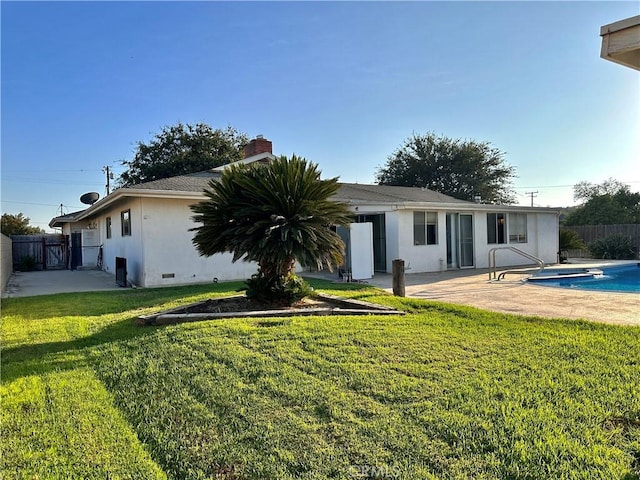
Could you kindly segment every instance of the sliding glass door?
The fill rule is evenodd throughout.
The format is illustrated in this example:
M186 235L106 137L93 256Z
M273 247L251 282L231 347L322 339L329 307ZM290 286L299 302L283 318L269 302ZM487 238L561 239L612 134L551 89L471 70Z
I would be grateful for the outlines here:
M473 228L473 214L459 214L459 246L460 254L459 258L460 264L460 268L469 268L474 267L474 257L473 253L474 249Z
M449 213L446 217L447 263L447 268L474 268L474 249L473 226L473 214Z

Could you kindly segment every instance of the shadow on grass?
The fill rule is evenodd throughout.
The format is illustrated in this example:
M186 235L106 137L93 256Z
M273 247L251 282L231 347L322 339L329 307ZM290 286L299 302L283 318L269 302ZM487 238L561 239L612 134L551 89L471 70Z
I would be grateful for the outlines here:
M244 286L243 282L231 282L227 283L166 288L80 293L68 293L45 296L16 298L3 301L3 315L18 315L26 320L39 320L44 321L57 317L83 317L107 315L125 312L132 309L143 309L204 294L216 296L240 290ZM28 375L36 375L88 366L87 349L113 342L118 342L151 335L158 329L154 327L141 329L135 325L135 317L128 318L108 324L95 333L72 340L53 342L35 343L2 349L2 383L9 382ZM316 289L330 289L344 291L363 291L371 286L352 284L334 284L330 281L311 279L310 284Z
M315 289L348 291L353 290L376 289L378 288L374 286L369 284L350 283L344 282L337 282L330 280L316 278L310 277L304 277L304 280L311 285Z
M139 328L134 325L134 318L128 318L110 324L96 333L73 340L56 342L51 342L29 345L23 345L2 350L2 383L11 382L19 378L31 375L42 375L50 372L74 369L88 365L86 349L114 342L118 342L153 335L157 329L153 327L144 329Z
M125 312L134 308L139 309L152 307L162 303L167 303L190 297L209 293L216 296L230 292L237 291L243 287L243 282L228 282L219 284L209 284L175 287L166 287L109 291L72 293L65 293L52 295L3 299L2 304L3 315L19 315L26 320L44 320L55 317L70 316L94 316L119 313Z

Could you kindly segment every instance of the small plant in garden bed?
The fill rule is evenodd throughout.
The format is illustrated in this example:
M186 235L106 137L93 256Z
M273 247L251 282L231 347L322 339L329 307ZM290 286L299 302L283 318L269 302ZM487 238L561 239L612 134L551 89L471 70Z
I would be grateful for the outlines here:
M246 293L247 298L255 301L261 304L272 304L278 306L283 306L292 305L313 293L313 288L301 278L292 273L285 276L273 276L269 277L264 275L259 271L246 281L247 288Z

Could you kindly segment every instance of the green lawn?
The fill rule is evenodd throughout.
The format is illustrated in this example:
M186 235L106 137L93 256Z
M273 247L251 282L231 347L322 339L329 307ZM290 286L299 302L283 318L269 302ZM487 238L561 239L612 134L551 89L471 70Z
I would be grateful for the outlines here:
M162 327L135 327L132 320L139 314L236 291L237 284L60 295L2 300L2 386L0 474L5 479L163 479L423 478L466 479L640 479L640 329L574 321L519 317L412 299L399 299L372 288L342 287L318 281L315 288L389 305L411 312L403 317L298 317L277 319L221 320Z

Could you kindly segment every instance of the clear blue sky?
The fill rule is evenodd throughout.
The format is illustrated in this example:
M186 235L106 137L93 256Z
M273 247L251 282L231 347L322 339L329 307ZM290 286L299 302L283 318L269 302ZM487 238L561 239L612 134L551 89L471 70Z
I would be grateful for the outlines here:
M64 213L82 208L79 197L87 191L105 192L104 165L121 173L120 160L132 158L137 141L148 141L166 124L206 122L215 128L231 125L252 136L262 134L273 142L275 154L299 154L319 164L324 176L338 176L345 182L373 183L375 172L411 133L433 132L451 137L488 141L506 153L506 161L517 168L516 186L521 204L531 204L526 192L538 190L534 205L565 206L573 203L571 185L583 180L599 183L611 176L640 191L640 72L600 59L600 26L640 13L639 2L440 2L378 3L192 2L2 2L2 213L23 213L44 228L64 203Z

